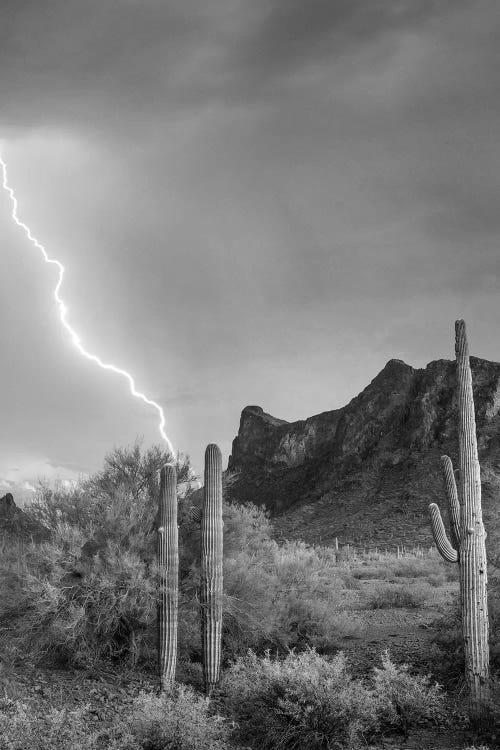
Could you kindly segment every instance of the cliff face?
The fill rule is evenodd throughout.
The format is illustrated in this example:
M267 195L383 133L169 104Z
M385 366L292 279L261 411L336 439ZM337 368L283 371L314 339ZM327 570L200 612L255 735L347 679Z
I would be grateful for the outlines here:
M242 411L238 436L234 439L228 470L240 473L231 490L232 500L264 504L274 514L276 527L284 536L304 539L311 542L329 542L336 536L341 540L372 543L431 542L427 513L427 503L434 501L444 506L438 457L445 453L451 456L456 467L458 447L456 402L455 363L444 360L433 361L424 369L414 369L400 360L391 360L367 387L345 407L291 423L272 417L257 406L248 406ZM479 450L482 469L485 519L490 517L496 527L496 490L500 483L500 364L471 357Z

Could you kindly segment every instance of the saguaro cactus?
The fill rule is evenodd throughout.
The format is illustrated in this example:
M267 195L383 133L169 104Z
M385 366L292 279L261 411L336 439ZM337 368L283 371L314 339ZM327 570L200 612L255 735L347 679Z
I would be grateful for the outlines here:
M455 326L455 349L456 353L459 421L459 436L460 504L450 457L442 456L443 477L450 512L452 544L447 538L438 506L434 503L429 506L432 528L437 548L445 560L458 563L460 568L460 588L465 665L465 673L470 699L470 711L472 719L479 720L489 696L489 659L487 591L487 566L485 544L486 535L482 519L480 469L478 457L472 381L464 320L457 320Z
M158 519L158 541L157 552L159 571L158 636L158 657L160 692L171 686L175 679L177 652L178 600L178 536L177 513L177 475L175 466L167 464L162 467L160 474L159 506Z
M217 445L211 444L206 447L205 458L204 485L204 497L201 521L201 584L200 595L203 674L206 694L210 695L219 680L221 655L223 575L223 530L222 507L222 459L220 450Z

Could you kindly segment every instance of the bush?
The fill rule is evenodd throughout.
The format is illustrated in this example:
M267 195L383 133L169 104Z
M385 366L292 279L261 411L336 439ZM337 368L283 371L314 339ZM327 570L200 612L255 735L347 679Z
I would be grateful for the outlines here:
M209 699L197 695L189 687L176 685L171 691L160 696L145 693L141 693L135 701L132 715L128 722L130 730L141 748L152 750L225 750L230 747L229 741L233 731L232 725L222 717L211 713Z
M387 578L388 572L387 568L380 566L370 566L367 564L352 569L351 573L354 578L360 580L384 580Z
M227 661L244 654L250 648L262 652L267 648L277 648L282 651L295 646L317 645L327 647L335 643L344 625L349 635L354 635L355 628L339 615L339 609L349 596L344 587L345 574L337 567L334 554L328 548L313 548L298 542L279 544L272 539L272 528L267 514L256 506L223 504L224 531L224 585L223 656ZM190 547L189 571L181 584L182 605L180 611L179 634L179 650L183 659L200 659L199 613L195 595L199 582L199 536Z
M401 608L420 608L424 606L429 593L428 587L421 585L390 585L380 586L371 592L367 601L368 607L372 609Z
M339 616L339 611L350 596L344 587L343 577L330 550L310 547L301 542L287 542L281 546L271 539L270 535L260 542L260 546L248 546L226 557L224 563L225 587L228 597L225 618L225 640L226 654L229 658L241 655L249 648L261 650L271 646L283 650L295 647L303 648L308 645L328 646L337 640L344 622ZM353 628L348 626L349 634L353 634Z
M463 648L461 615L459 606L457 602L454 606L447 607L446 614L430 623L436 632L432 638L428 656L429 665L440 680L448 686L456 685L463 680L465 665Z
M447 577L442 571L426 576L426 579L429 584L430 585L435 588L438 588L442 586L447 583Z
M88 705L73 711L53 709L41 716L24 702L5 699L0 701L0 749L5 750L26 750L31 747L40 750L97 750L102 747L108 750L141 750L126 726L118 724L104 733L89 730Z
M441 564L437 564L435 560L427 558L413 558L404 558L396 559L392 566L392 575L397 578L425 578L436 573L436 569Z
M3 559L0 574L3 596L0 605L0 628L9 631L9 642L15 643L20 653L30 653L79 666L92 666L101 659L126 657L133 663L142 658L150 658L155 637L156 603L155 519L157 511L157 480L159 467L171 457L161 448L154 447L142 454L137 443L133 448L116 449L106 457L103 471L69 489L40 486L36 502L25 511L52 531L50 541L41 545L25 545L23 565L16 569L8 558ZM188 461L178 461L178 482L192 475ZM186 504L181 502L181 515Z
M396 666L390 659L388 651L382 653L382 668L375 667L373 680L376 692L385 708L383 715L383 720L388 726L405 728L418 723L424 719L431 720L443 720L444 702L441 686L437 684L431 685L429 676L410 675L408 666L404 664Z
M269 652L261 659L251 652L237 660L223 678L221 689L226 705L240 726L240 738L259 748L277 748L281 750L337 748L359 748L366 739L371 739L383 727L404 729L423 720L435 720L443 718L443 698L439 685L431 686L428 677L411 676L407 665L395 666L384 652L382 659L382 668L375 670L370 681L352 679L344 653L340 652L330 660L322 657L312 649L299 654L291 653L282 661L271 659Z
M144 630L154 622L156 594L154 578L147 564L124 544L109 541L100 552L81 564L78 547L81 541L56 538L51 542L32 547L26 556L26 571L17 574L16 585L6 589L1 605L0 620L3 630L9 629L9 641L16 644L19 653L32 653L77 666L90 666L100 659L128 654L132 661L136 661Z
M14 549L3 559L0 574L3 595L0 605L0 628L9 633L8 643L16 644L19 653L48 657L80 667L93 667L106 658L154 664L156 646L156 553L157 469L169 457L157 447L142 454L137 445L128 449L116 449L106 457L103 470L71 489L40 487L36 503L27 511L51 530L51 540L43 545L25 545L23 565L14 565ZM227 661L245 653L249 647L261 652L271 647L284 651L294 647L314 646L329 651L344 637L356 637L360 631L342 613L343 606L353 597L350 574L337 565L334 550L292 542L280 546L272 537L270 518L261 508L224 503L224 581L223 656ZM201 655L199 605L196 595L200 574L199 552L200 528L189 507L199 501L199 493L179 502L180 546L179 657L182 662L199 661ZM179 479L189 472L187 463L179 465Z
M269 652L261 659L252 652L238 659L224 677L221 688L226 697L226 703L240 727L241 738L259 748L280 750L302 748L318 749L327 747L350 748L359 747L364 737L378 728L380 711L376 696L360 682L351 679L344 654L340 653L328 662L311 649L301 654L289 654L282 662L271 659Z
M170 693L159 696L142 693L135 699L131 712L117 714L114 724L103 729L92 729L89 707L85 706L73 711L52 709L43 714L21 702L7 699L0 701L0 750L26 750L33 747L47 750L230 750L229 739L232 733L232 726L221 717L210 713L208 700L196 694L188 688L177 686Z

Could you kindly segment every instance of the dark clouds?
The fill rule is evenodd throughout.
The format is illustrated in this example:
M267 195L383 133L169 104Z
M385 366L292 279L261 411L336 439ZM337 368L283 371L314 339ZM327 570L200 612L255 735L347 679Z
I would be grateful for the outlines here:
M124 132L144 124L149 114L176 116L170 109L197 108L218 101L236 104L264 91L272 83L317 65L321 70L347 55L350 66L379 40L409 30L414 32L459 9L462 3L443 1L412 2L352 0L325 0L236 3L229 0L214 0L205 4L191 1L138 3L133 0L52 1L49 5L9 0L2 5L2 24L0 34L0 91L8 98L2 118L14 125L25 119L25 126L69 122L89 128L113 125L125 114L121 126Z
M362 388L391 357L401 357L416 365L451 354L453 319L467 316L477 353L498 360L500 340L483 331L482 322L497 314L500 149L497 138L500 115L498 5L491 0L470 3L361 0L161 2L55 0L51 3L3 2L0 35L0 136L21 203L20 214L68 268L64 288L73 321L89 348L132 370L142 388L167 407L167 424L175 444L200 459L205 442L220 441L227 454L243 404L255 401L283 418L297 418L340 405ZM95 467L105 450L144 434L147 442L156 439L155 416L128 396L125 386L79 359L60 330L50 295L50 275L37 264L23 237L10 225L5 195L0 198L0 226L9 274L3 273L3 303L12 321L3 339L9 362L9 391L17 406L11 424L12 465L44 466Z
M323 66L345 55L355 54L364 47L391 33L417 29L422 25L430 22L458 4L449 1L427 0L417 3L410 0L377 0L370 2L363 0L310 0L306 4L300 0L275 1L257 3L260 13L252 28L234 48L238 67L248 76L250 71L267 81L276 76L285 76L306 66L317 64Z

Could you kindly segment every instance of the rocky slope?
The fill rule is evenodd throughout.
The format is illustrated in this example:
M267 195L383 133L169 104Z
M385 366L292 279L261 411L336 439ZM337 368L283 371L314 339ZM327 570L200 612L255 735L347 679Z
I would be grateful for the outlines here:
M247 406L242 412L238 436L234 439L228 470L238 474L229 491L233 501L263 504L271 511L279 534L288 538L301 538L309 542L329 543L337 536L341 542L394 547L398 544L432 543L426 506L433 501L444 507L439 458L445 452L458 466L458 456L455 362L440 360L432 362L424 369L415 369L399 360L390 360L369 385L345 407L291 423L266 414L259 406ZM500 364L471 357L479 449L482 471L485 524L495 538L500 530Z
M49 530L29 517L23 510L16 505L12 493L5 493L7 494L0 498L0 535L5 534L10 538L15 537L21 540L26 541L34 540L38 542L47 540L50 535Z

